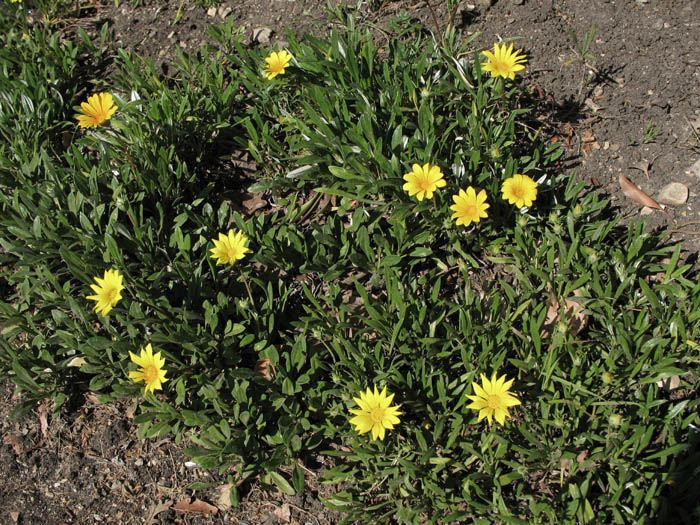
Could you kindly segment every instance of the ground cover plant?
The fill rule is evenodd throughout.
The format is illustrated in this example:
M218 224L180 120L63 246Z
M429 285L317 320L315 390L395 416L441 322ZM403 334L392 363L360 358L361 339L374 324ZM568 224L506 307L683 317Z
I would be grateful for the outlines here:
M608 212L608 204L559 167L560 148L541 137L527 91L518 79L528 60L515 43L498 43L482 53L450 27L435 36L420 36L409 19L397 19L377 37L348 9L339 8L337 27L325 38L288 36L287 49L248 48L233 24L209 28L218 45L181 56L168 78L130 52L119 49L111 76L96 75L105 59L107 38L64 40L44 26L28 27L17 11L3 9L0 96L1 253L4 285L0 370L26 392L18 414L45 398L53 399L55 415L78 390L98 391L102 400L134 399L140 437L173 436L199 464L230 475L232 502L238 501L237 482L256 476L290 494L305 489L304 465L320 454L331 459L322 481L338 488L326 505L343 511L349 520L520 522L641 522L672 516L693 522L684 500L697 502L698 283L692 267L681 260L680 248L646 232L641 224L620 225ZM245 186L271 203L269 212L239 212L233 199ZM255 159L256 173L244 175L218 162L245 153Z

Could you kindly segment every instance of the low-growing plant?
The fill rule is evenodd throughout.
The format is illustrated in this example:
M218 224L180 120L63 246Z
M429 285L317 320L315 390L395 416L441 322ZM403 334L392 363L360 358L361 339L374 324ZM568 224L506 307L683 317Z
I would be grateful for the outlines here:
M116 72L108 78L75 78L79 60L101 60L103 48L88 41L61 42L39 27L26 40L6 16L0 62L8 74L0 78L0 239L2 270L0 373L12 379L24 393L17 415L50 398L57 418L69 396L95 390L103 401L133 398L139 437L172 436L196 462L229 478L232 503L239 502L238 482L254 477L289 494L303 491L308 481L302 465L320 454L327 458L320 480L337 488L324 502L353 520L384 522L641 523L657 518L692 520L697 493L697 395L700 288L692 266L683 262L680 248L646 232L641 222L624 226L610 216L607 203L557 166L562 151L546 143L532 121L515 73L526 67L527 57L505 42L482 56L452 29L432 38L418 38L419 28L404 18L378 34L355 22L352 10L343 7L328 38L288 35L288 49L247 48L232 23L208 29L219 44L180 56L169 77L125 50L117 50ZM245 186L265 205L256 213L238 205ZM234 170L231 160L248 154L255 162L254 175Z

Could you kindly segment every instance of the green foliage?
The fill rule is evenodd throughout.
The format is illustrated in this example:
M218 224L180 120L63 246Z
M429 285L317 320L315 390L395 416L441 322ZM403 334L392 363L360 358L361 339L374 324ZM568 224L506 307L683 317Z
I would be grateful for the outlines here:
M299 463L321 454L329 458L321 482L343 486L325 502L354 520L386 522L622 523L697 519L698 397L700 286L692 267L681 260L681 250L646 232L642 224L619 225L604 202L556 167L561 151L542 142L518 82L496 82L482 73L478 55L451 28L438 41L414 37L418 29L405 19L394 20L379 37L339 9L342 25L326 38L287 36L294 63L271 82L261 73L268 51L243 46L241 32L229 24L208 29L219 45L180 56L169 78L127 51L117 50L116 72L105 80L96 73L105 55L106 31L100 43L64 41L37 27L25 36L18 22L2 14L0 100L0 252L3 299L0 303L0 374L11 378L26 394L18 415L43 398L54 398L56 414L69 396L98 391L103 401L135 397L140 438L172 435L199 464L238 480L254 476L290 495L303 490L306 481ZM401 407L401 423L381 442L356 433L349 421L354 396L374 385L387 388ZM473 382L495 370L515 380L512 390L522 402L504 426L490 426L468 407ZM130 353L149 343L166 359L167 382L154 396L129 379ZM448 184L431 199L419 203L401 188L413 162L440 164ZM488 192L489 217L467 228L454 225L451 196L470 185ZM123 298L105 318L92 312L89 284L107 268L124 274ZM107 123L88 130L77 128L73 114L90 93L111 91L119 108ZM215 266L210 241L231 228L245 232L252 252L233 266ZM500 197L501 183L517 172L540 181L536 203L528 210L516 210ZM269 211L247 212L235 203L246 185L269 203ZM256 161L255 180L233 169L230 161L247 153Z

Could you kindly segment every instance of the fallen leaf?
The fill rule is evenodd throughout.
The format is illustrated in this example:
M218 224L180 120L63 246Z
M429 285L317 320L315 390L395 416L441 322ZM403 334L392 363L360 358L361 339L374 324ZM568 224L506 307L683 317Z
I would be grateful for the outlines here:
M226 511L230 509L232 505L230 498L230 491L233 486L231 483L227 483L220 486L215 489L216 499L213 503L222 511Z
M146 525L152 525L156 523L155 516L160 513L169 510L172 504L172 500L167 500L157 504L153 507L151 509L149 513L148 517L146 521Z
M587 451L584 450L577 455L576 459L577 463L582 463L587 459L588 455Z
M192 502L192 498L186 498L179 501L171 507L174 510L182 512L202 513L205 518L210 514L217 514L219 509L216 507L196 498Z
M619 181L622 191L625 196L641 205L661 210L662 208L656 201L632 183L627 177L620 173L619 176Z
M274 367L271 363L269 358L260 358L256 363L254 371L259 374L263 376L266 380L271 381L275 375Z
M582 139L582 142L587 143L591 143L596 141L596 139L591 129L584 131Z
M646 175L648 180L650 180L650 176L649 172L651 165L648 161L644 160L641 161L633 165L629 166L629 168L634 169L640 170L641 171Z
M659 387L668 392L677 389L680 385L680 378L677 374L667 378L663 380L661 380L656 383Z
M579 302L569 299L565 299L564 302L565 309L564 314L569 331L574 335L578 335L586 326L588 317L584 312L584 308ZM547 314L543 325L540 334L542 338L547 338L551 336L556 326L560 319L560 302L551 290L547 306ZM582 297L581 291L577 289L573 292L575 297Z
M253 194L249 194L250 198L242 202L242 204L246 209L250 213L264 207L268 204L267 201L262 198L262 193L257 193Z

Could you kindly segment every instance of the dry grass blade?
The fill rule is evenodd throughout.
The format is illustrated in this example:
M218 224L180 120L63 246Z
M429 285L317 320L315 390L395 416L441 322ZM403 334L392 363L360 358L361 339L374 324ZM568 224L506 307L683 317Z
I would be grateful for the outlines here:
M635 185L625 176L621 172L619 175L619 181L622 191L625 196L643 206L662 210L663 209L656 201Z

